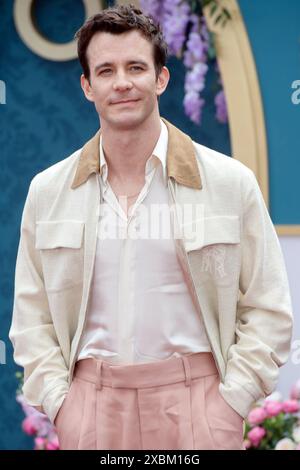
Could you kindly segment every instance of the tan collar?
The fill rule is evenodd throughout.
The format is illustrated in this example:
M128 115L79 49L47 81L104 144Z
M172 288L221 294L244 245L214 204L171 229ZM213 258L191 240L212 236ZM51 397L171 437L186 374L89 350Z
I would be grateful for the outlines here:
M168 129L167 171L168 178L172 177L180 184L196 189L202 189L202 184L194 146L192 140L189 136L173 125L164 118L161 117ZM100 128L94 136L83 146L77 168L76 173L71 186L72 190L76 188L86 181L92 173L99 173L100 169L99 146Z

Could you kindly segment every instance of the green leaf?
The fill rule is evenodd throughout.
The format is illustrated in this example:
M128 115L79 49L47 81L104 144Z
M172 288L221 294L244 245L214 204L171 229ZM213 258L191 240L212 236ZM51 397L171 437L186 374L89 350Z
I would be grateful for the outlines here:
M226 19L231 19L231 15L229 11L230 10L228 10L225 8L223 8L223 13L225 17L226 15Z
M214 2L211 6L210 11L210 16L213 16L217 10L218 9L218 5L215 3Z
M215 0L201 0L201 3L203 7L204 7L212 3L215 3Z
M223 16L222 12L221 14L218 15L214 23L216 24L221 21L221 20Z

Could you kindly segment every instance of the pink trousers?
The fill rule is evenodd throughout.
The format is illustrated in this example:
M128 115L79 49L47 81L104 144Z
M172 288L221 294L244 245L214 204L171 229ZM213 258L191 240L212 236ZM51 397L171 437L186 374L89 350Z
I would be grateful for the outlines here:
M68 393L55 419L55 424L61 449L96 450L190 450L227 449L244 450L243 441L243 419L222 397L218 388L220 381L212 353L196 353L180 357L175 357L151 363L127 365L113 365L107 362L90 358L76 362L73 380Z

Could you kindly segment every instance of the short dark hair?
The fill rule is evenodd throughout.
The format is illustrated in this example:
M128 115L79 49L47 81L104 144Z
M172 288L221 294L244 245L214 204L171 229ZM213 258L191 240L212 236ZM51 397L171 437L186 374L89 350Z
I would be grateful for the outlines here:
M155 68L156 80L162 68L166 63L168 55L168 47L166 43L159 23L155 23L151 16L145 14L140 10L131 4L129 5L120 5L116 7L111 7L103 10L87 19L80 29L76 32L74 37L78 40L77 48L79 60L83 70L84 75L90 82L90 70L86 52L90 41L94 34L98 32L108 32L112 34L121 34L128 31L136 30L140 31L145 38L153 44L153 56Z

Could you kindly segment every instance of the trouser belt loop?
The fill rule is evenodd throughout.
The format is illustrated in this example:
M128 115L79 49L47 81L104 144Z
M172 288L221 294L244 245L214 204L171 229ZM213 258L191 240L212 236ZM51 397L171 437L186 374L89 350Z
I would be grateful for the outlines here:
M191 382L191 370L189 361L187 357L183 356L182 355L182 359L185 372L186 379L185 380L185 384L186 386L190 386Z
M103 361L101 360L97 360L96 365L96 390L101 390L102 388L102 379L101 375L102 369L101 370Z

